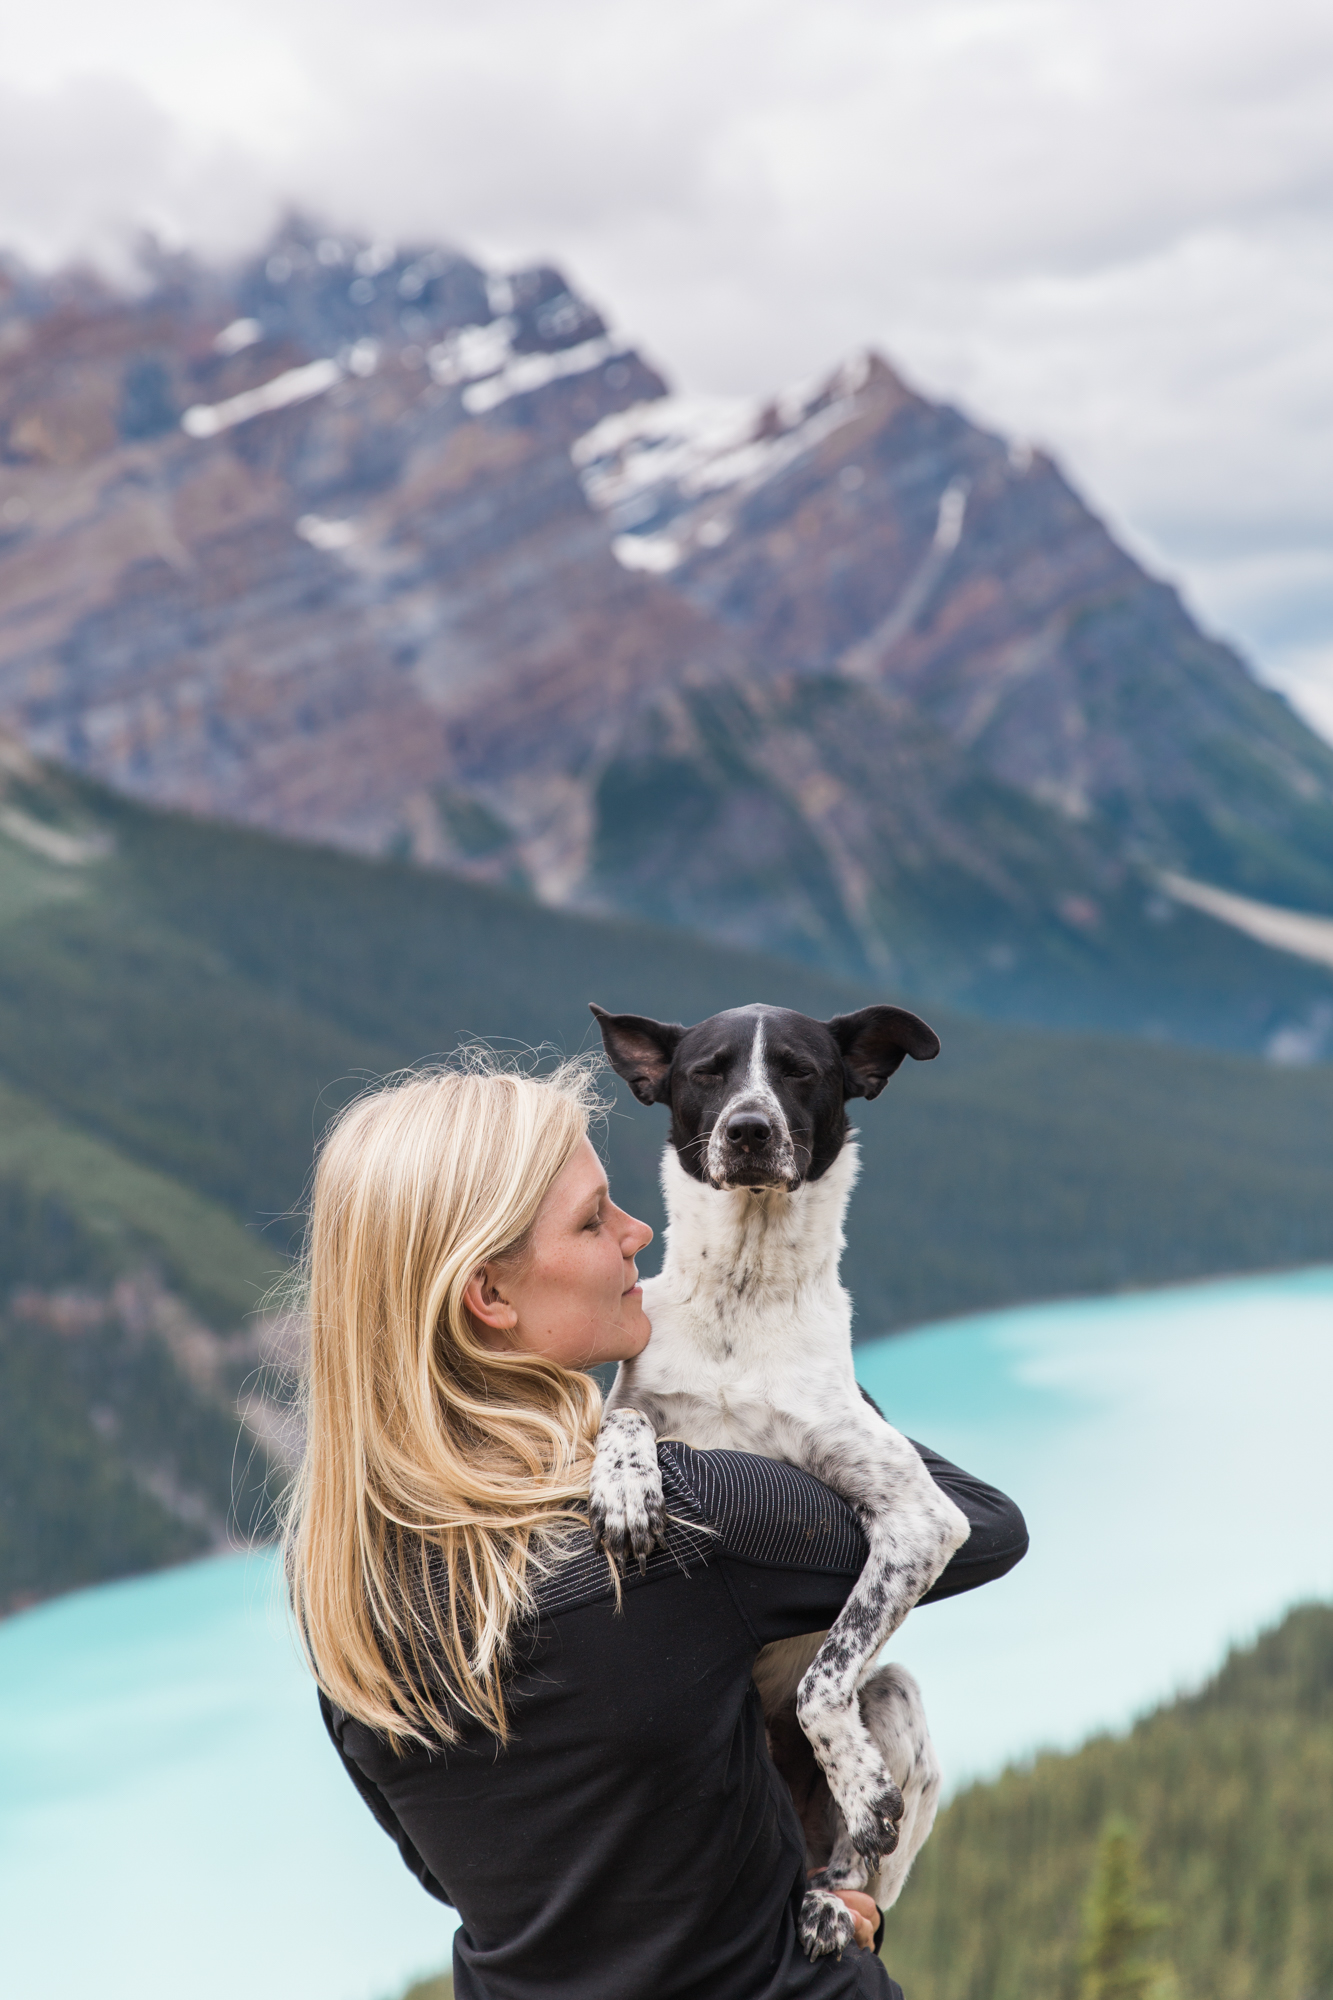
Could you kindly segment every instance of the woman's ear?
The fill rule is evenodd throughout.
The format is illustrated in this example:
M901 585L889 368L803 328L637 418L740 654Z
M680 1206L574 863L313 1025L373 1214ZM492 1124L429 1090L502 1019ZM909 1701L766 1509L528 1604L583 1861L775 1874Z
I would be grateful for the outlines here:
M479 1330L484 1328L493 1334L511 1333L516 1326L518 1317L516 1309L502 1297L496 1286L490 1267L482 1266L468 1280L463 1296L464 1307Z

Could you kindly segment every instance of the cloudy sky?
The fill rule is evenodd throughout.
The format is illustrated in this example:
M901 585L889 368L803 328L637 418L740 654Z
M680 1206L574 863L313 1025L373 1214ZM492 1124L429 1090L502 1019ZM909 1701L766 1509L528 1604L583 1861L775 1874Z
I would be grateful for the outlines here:
M0 241L43 263L79 250L112 256L135 226L225 252L255 239L287 199L378 235L446 237L493 262L553 257L684 387L757 392L826 368L853 347L878 344L919 384L994 426L1048 445L1136 551L1179 582L1208 627L1232 637L1333 736L1333 7L1323 0L627 0L151 0L45 0L0 22Z

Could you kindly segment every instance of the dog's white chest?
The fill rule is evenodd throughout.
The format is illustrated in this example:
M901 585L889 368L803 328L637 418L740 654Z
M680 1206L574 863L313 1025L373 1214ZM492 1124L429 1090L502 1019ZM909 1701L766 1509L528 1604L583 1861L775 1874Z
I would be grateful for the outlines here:
M616 1399L651 1397L660 1412L662 1430L700 1449L736 1448L786 1459L797 1455L793 1440L859 1400L850 1353L851 1306L838 1278L842 1215L858 1165L850 1145L823 1182L793 1193L767 1197L705 1188L689 1179L671 1151L663 1164L670 1219L664 1270L644 1285L644 1305L654 1332L645 1353L625 1366Z
M737 1353L740 1342L717 1337L716 1323L705 1314L707 1331L701 1339L695 1315L665 1294L659 1279L644 1285L644 1304L655 1333L649 1349L632 1368L634 1389L650 1394L662 1409L668 1432L698 1449L764 1450L773 1428L771 1418L775 1405L786 1406L792 1399L780 1368Z

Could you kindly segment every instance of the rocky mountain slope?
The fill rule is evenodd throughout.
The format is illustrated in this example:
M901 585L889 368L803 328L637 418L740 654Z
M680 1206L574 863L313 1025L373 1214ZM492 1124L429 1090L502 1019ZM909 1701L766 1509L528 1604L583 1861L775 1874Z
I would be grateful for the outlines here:
M552 269L493 275L453 252L366 245L293 220L260 258L230 273L159 258L134 298L74 274L39 283L13 268L0 283L0 716L33 748L151 801L513 885L567 908L630 912L1003 1015L1095 1023L1313 1055L1332 1042L1333 754L1117 546L1053 465L916 394L874 355L761 406L681 399ZM1255 905L1305 912L1316 949L1279 954L1244 933Z

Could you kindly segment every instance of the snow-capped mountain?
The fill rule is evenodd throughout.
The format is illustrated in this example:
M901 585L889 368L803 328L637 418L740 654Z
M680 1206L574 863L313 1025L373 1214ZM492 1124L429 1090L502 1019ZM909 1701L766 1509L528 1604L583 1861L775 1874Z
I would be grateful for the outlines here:
M444 249L366 244L296 220L240 271L161 259L132 298L76 274L40 282L12 267L0 281L0 718L37 750L159 803L511 882L550 902L636 912L1001 1012L1090 1020L1318 1050L1330 980L1316 950L1279 954L1246 937L1246 910L1283 906L1317 925L1333 911L1333 754L1117 546L1051 462L914 393L881 357L863 354L765 403L682 397L552 269L493 274Z

